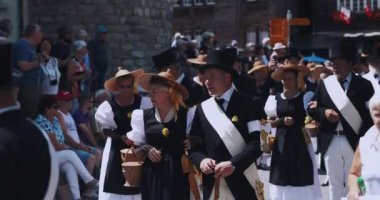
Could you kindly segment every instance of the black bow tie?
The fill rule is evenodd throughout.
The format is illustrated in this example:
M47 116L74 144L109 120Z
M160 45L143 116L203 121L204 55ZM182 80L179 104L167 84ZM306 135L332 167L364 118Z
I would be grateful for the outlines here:
M345 79L341 81L339 81L341 86L345 92L345 89L344 84L348 81Z
M222 108L223 111L224 109L223 105L225 101L222 97L221 99L216 99L217 104L221 107L219 108Z

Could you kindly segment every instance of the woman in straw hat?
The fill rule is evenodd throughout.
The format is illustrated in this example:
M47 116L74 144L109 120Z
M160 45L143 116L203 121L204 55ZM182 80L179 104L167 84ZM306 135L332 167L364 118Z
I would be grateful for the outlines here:
M154 108L145 110L135 110L132 114L132 119L131 124L133 129L127 133L128 138L134 142L135 145L140 147L136 150L146 157L143 167L141 186L142 200L184 200L189 199L190 192L187 177L184 173L181 164L181 158L185 151L185 146L184 142L189 131L194 113L194 109L187 109L183 102L188 96L188 92L185 87L177 83L169 73L165 72L157 74L145 74L140 79L140 85L149 92Z
M269 77L268 74L269 74L268 70L268 66L267 66L261 61L257 61L253 64L253 68L248 71L248 74L254 77L254 78L256 82L256 95L264 102L265 102L270 93Z
M200 95L201 102L204 100L208 99L210 97L208 93L207 89L205 85L205 73L203 68L201 68L199 67L206 64L207 56L207 54L199 54L197 58L193 58L187 59L187 62L191 64L196 70L197 72L197 76L193 77L193 81L197 84L202 87L202 92Z
M136 92L136 87L138 79L144 72L143 70L128 71L119 67L118 71L115 76L105 82L104 87L114 93L111 99L102 103L99 107L95 115L96 120L100 123L106 135L108 136L104 151L101 169L99 193L99 199L106 200L116 199L119 200L130 200L141 199L140 190L139 188L124 187L125 180L122 171L120 150L126 148L127 148L127 139L125 134L132 129L130 125L131 117L132 112L136 109L141 109L151 107L150 99L146 97L140 97Z
M270 198L274 200L288 200L321 199L321 194L318 176L315 164L314 152L310 142L310 138L304 130L304 122L306 115L307 100L309 95L302 92L305 90L303 80L304 74L309 72L308 68L302 65L297 65L289 63L272 73L272 78L278 81L282 81L283 87L283 92L275 95L269 96L265 106L265 111L273 126L277 127L275 142L273 146L270 170Z

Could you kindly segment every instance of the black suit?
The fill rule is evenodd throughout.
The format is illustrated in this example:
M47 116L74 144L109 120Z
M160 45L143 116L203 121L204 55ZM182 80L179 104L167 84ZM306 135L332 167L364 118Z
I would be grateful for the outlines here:
M10 111L0 114L0 188L0 199L15 200L39 200L43 199L48 189L50 176L56 176L55 182L58 180L58 174L50 174L51 166L51 159L47 141L40 130L23 116L20 110ZM49 184L58 184L56 182Z
M251 199L256 199L255 192L243 174L244 170L250 166L261 155L260 146L260 135L258 130L251 133L248 132L247 122L260 119L260 114L262 112L255 102L251 98L236 91L234 91L232 95L225 114L231 119L234 116L238 116L238 121L233 123L239 131L247 145L243 151L236 156L232 157L218 134L207 120L201 105L198 105L195 114L190 135L193 136L200 136L203 141L202 145L191 150L189 156L198 168L202 160L206 158L214 159L217 163L230 160L236 168L233 174L225 178L226 182L235 198L238 200L242 199L246 200ZM214 185L214 181L213 174L203 176L203 183L204 199L209 199Z
M315 92L313 99L315 101L317 101L317 108L313 109L308 108L308 112L311 117L322 124L319 127L320 146L321 144L320 150L323 156L325 154L328 148L334 134L333 134L336 129L337 123L333 123L329 122L325 116L325 109L332 109L339 113L339 117L341 121L343 127L343 131L349 142L354 151L355 151L360 137L364 135L367 130L373 125L368 108L366 106L366 102L370 100L370 99L374 93L374 89L369 81L361 77L352 74L352 78L347 91L346 94L352 103L359 113L362 119L362 125L358 136L344 118L331 99L327 92L325 82L321 81Z
M185 100L185 102L186 106L191 107L200 103L205 100L209 97L207 93L207 91L205 91L203 87L198 84L191 79L186 76L183 79L180 84L182 85L188 90L189 94L189 98Z

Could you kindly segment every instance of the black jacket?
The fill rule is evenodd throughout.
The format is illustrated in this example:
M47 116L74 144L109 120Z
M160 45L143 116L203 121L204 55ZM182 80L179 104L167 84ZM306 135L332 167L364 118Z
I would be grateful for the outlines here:
M332 101L329 95L328 95L324 81L321 81L315 92L315 94L312 101L317 101L317 108L313 109L308 108L308 112L311 117L317 121L321 123L319 130L320 143L321 147L320 150L323 156L325 154L328 148L333 136L334 132L336 129L337 123L330 123L325 116L326 109L332 109L339 113L344 132L353 150L355 150L358 144L359 138L365 134L366 132L373 124L369 111L366 104L374 94L374 90L371 83L367 80L361 77L352 74L352 79L346 93L348 97L361 116L363 122L360 131L359 135L357 135L348 123L343 117L340 112Z
M256 131L249 133L247 125L248 122L260 119L261 108L251 98L236 91L234 91L232 95L225 114L231 119L235 116L238 116L238 121L233 123L239 131L247 145L243 151L236 156L232 157L218 134L208 121L205 115L201 105L198 105L195 114L190 135L193 136L199 136L202 138L203 142L201 146L191 149L189 156L194 163L199 168L202 160L206 158L213 158L217 163L230 160L235 167L234 173L225 179L236 200L245 199L243 200L256 199L255 192L245 177L243 173L261 154L260 147L260 132ZM210 197L214 184L213 174L203 176L203 183L204 199L208 199Z

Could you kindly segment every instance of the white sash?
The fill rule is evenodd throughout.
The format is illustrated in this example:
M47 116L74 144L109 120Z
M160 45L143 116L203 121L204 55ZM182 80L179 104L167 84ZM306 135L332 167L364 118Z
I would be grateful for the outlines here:
M208 99L208 100L204 101L201 105L205 115L208 121L218 134L227 148L232 157L238 154L243 151L246 146L246 144L243 138L231 121L217 104L213 97ZM258 188L255 186L262 184L259 177L254 161L244 172L244 174L250 184L256 192L256 196L259 196L258 192Z
M330 97L335 105L341 113L344 118L348 123L357 135L359 133L362 122L362 119L359 113L347 96L337 79L336 76L329 76L329 77L323 80L326 86L326 89Z

